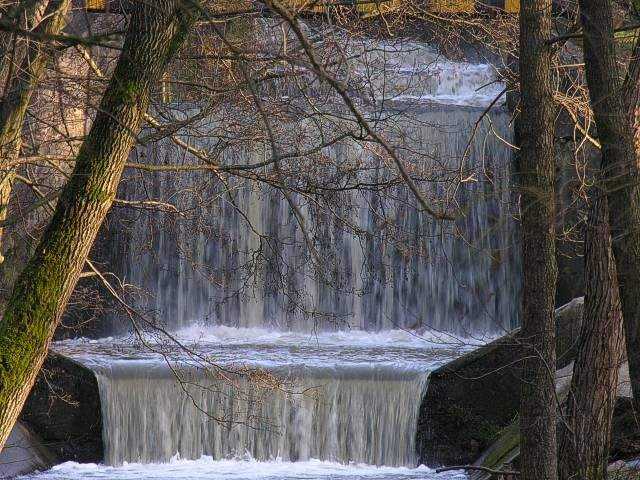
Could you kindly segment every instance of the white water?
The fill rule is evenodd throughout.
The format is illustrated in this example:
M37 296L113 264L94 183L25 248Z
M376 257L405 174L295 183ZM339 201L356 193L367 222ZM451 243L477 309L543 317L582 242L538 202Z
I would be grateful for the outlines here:
M297 480L431 480L462 480L467 477L460 472L449 472L438 474L426 467L412 468L377 467L354 464L348 465L316 460L301 462L286 462L282 461L260 462L253 460L214 460L210 457L204 457L198 460L190 461L174 458L170 463L156 464L129 464L118 467L113 467L91 464L64 463L42 474L20 477L24 480L34 478L40 480L81 480L86 479L119 480L258 480L266 479Z
M234 357L225 351L240 348L248 348L250 354L243 357L250 365L275 366L295 365L301 362L306 365L319 360L318 366L331 364L331 360L341 363L348 359L350 363L392 362L395 351L403 365L409 366L414 364L421 369L431 368L430 361L440 353L448 357L448 352L460 352L486 343L495 337L489 336L461 337L447 332L392 330L373 332L358 330L345 330L313 333L271 330L262 328L235 328L222 325L207 325L196 324L173 332L147 331L142 338L132 334L116 337L107 337L98 339L78 338L56 342L55 349L89 364L116 360L128 354L128 358L152 359L158 355L144 348L144 344L160 348L165 353L173 351L184 356L177 343L203 354L212 355L221 363L233 363ZM270 349L269 357L262 360L259 349ZM294 357L298 353L303 356L299 360Z
M415 167L426 176L435 175L436 182L424 187L430 203L449 195L451 205L460 206L461 216L454 222L437 222L427 214L419 213L411 193L402 185L385 192L341 192L323 208L299 195L293 197L304 217L321 264L315 263L297 219L282 194L267 187L229 180L235 196L233 206L215 186L202 183L202 174L159 174L141 183L137 177L125 180L119 197L138 200L169 199L190 216L183 219L164 213L115 211L110 221L117 221L109 246L109 263L125 281L151 292L138 300L139 306L171 330L187 327L195 321L237 327L262 328L290 331L422 329L427 328L467 335L499 332L517 322L519 285L517 279L516 234L510 189L510 152L490 131L494 129L508 137L508 114L499 110L483 120L468 148L469 133L482 112L438 107L415 113L416 123L400 121L395 125L398 135L405 135L406 144L400 152L415 159ZM385 163L357 145L347 142L325 150L338 166L360 161L368 167L353 177L328 169L327 178L337 177L336 184L384 180L393 174ZM162 164L175 162L180 153L166 141L146 152L146 159ZM469 180L447 194L439 184L460 170L459 159L466 150L470 157L463 168ZM266 158L262 149L234 151L235 163L257 164ZM310 125L299 124L300 132ZM219 200L202 203L207 197ZM115 324L115 333L123 328Z
M396 106L403 104L412 108L422 105L441 105L465 107L485 108L489 105L500 106L504 105L506 99L503 82L496 81L495 67L488 64L474 64L450 61L440 56L427 45L415 42L406 42L374 44L365 39L350 47L356 51L351 54L357 56L363 65L355 68L376 104L383 102Z
M315 153L281 160L280 170L295 173L282 181L301 190L318 181L336 193L290 195L306 224L307 236L283 193L269 185L236 177L227 178L228 195L215 176L204 172L144 174L130 171L123 181L117 197L135 201L163 201L175 205L183 214L113 209L103 259L123 281L142 288L130 297L157 322L174 331L197 323L288 331L431 329L469 336L500 332L518 323L518 266L511 180L510 117L504 108L503 86L491 65L455 62L442 58L430 46L408 40L379 42L322 31L318 36L320 53L329 57L340 54L347 58L336 73L345 83L362 113L389 142L414 176L429 205L459 214L455 222L440 222L418 210L414 196L403 184L377 190L340 190L362 184L383 183L397 177L397 168L371 143L345 139L327 146L321 141L349 131L358 136L360 128L322 82L305 77L298 82L276 80L261 84L267 105L283 113L272 121L280 152L319 150ZM264 140L217 145L231 117L243 135L264 137L259 116L225 104L179 135L193 146L218 152L220 165L255 165L270 159L271 150ZM202 163L165 139L135 151L135 161L161 164ZM280 27L272 25L273 19L262 19L257 41L266 53L284 49ZM180 120L198 110L179 105L162 113ZM106 334L122 333L129 325L116 319ZM304 111L317 109L317 116L306 118ZM496 108L479 119L494 100ZM271 166L254 172L273 174Z

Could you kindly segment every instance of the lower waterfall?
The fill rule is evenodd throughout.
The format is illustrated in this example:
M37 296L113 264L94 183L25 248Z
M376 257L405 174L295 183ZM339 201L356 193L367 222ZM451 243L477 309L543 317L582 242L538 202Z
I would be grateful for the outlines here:
M298 398L289 398L281 392L257 393L244 401L236 398L235 388L225 382L207 380L205 375L184 371L189 381L203 386L187 388L188 396L168 368L152 368L148 366L123 365L98 373L104 421L105 461L111 465L120 465L124 462L152 463L167 462L176 454L185 459L197 459L204 455L220 458L236 458L246 456L259 460L282 459L290 462L314 459L394 466L416 466L414 441L419 403L426 380L427 373L369 368L324 370L317 368L291 374L296 389L306 392ZM223 414L221 419L212 419L218 412ZM238 388L252 388L245 383Z
M261 461L299 461L316 460L374 465L416 467L415 439L418 410L430 371L470 347L444 343L442 339L422 339L400 330L376 334L353 332L353 337L340 333L312 336L301 334L273 335L261 330L258 337L254 331L221 327L225 335L198 340L195 358L180 349L164 350L163 354L141 353L132 343L118 340L90 341L75 340L58 344L56 350L76 358L97 373L102 409L105 464L169 462L174 457L194 460L207 455L215 459L250 458ZM191 339L179 338L189 346Z

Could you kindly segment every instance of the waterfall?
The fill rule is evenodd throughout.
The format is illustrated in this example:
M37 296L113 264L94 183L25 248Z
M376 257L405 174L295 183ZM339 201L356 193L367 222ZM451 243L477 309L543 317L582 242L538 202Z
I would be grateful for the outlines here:
M159 113L178 122L194 115L199 120L176 133L182 141L216 156L220 172L190 168L203 163L166 138L138 147L130 159L149 168L177 165L188 171L126 171L118 193L119 202L142 207L112 210L96 253L126 284L137 286L126 298L187 345L198 339L197 351L225 370L225 379L174 348L166 359L122 338L63 342L55 348L80 360L96 372L102 404L106 464L167 462L177 454L183 459L248 457L259 460L358 462L373 465L416 467L415 437L419 405L431 370L460 353L460 349L423 343L427 331L466 336L496 333L517 323L520 285L511 187L510 118L500 100L488 111L485 107L502 92L490 66L442 61L425 46L406 42L407 51L396 51L392 45L348 47L366 53L368 60L343 71L344 78L366 78L369 88L350 87L365 116L384 134L433 209L457 213L454 221L441 222L421 210L384 148L356 138L360 128L342 107L328 104L319 116L284 115L275 125L275 146L240 129L261 124L260 116L225 104L204 113L192 104L168 105ZM290 102L291 111L309 109L290 86L275 81L260 85L259 95ZM257 368L284 383L263 390L243 375ZM106 334L123 336L130 326L113 315ZM239 128L242 141L230 142L220 132L225 128ZM274 175L272 157L277 149L291 154L280 156L278 175ZM326 86L315 81L309 95L326 95ZM385 66L372 75L365 67L384 61ZM233 165L237 175L220 174ZM229 119L243 119L244 125L229 124Z
M405 332L353 333L336 332L312 336L302 333L281 334L268 331L202 327L184 333L177 339L184 347L148 340L146 350L126 339L72 340L57 343L56 349L89 367L96 373L101 401L106 465L167 462L177 454L183 459L198 459L204 455L217 459L246 457L259 460L304 461L315 459L345 463L412 467L416 465L415 431L420 403L431 370L460 354L462 345L443 343L443 338L420 338Z
M382 193L366 191L338 193L320 208L307 199L293 195L313 237L314 246L327 270L318 271L294 212L280 190L243 180L229 180L233 201L225 196L214 176L200 172L184 173L128 174L118 196L130 200L170 199L188 218L169 213L115 210L110 221L116 223L109 241L110 263L123 279L152 293L140 302L170 329L181 329L195 322L242 327L259 327L305 331L352 328L370 330L430 328L464 334L496 332L517 323L518 267L515 253L515 224L511 217L510 151L492 132L509 139L508 114L499 108L483 118L475 129L481 110L431 105L411 112L416 121L398 120L392 134L404 137L402 153L425 171L437 169L453 176L465 151L468 164L464 168L469 181L459 185L452 199L463 214L454 222L439 222L417 209L411 193L402 184ZM390 175L388 166L354 142L343 141L322 151L336 165L364 164L362 181L380 181ZM167 139L136 153L140 159L159 164L194 163ZM229 163L254 164L265 160L265 146L256 145L227 151ZM433 199L446 196L447 179L437 177L430 187ZM219 119L210 119L201 131L214 128Z
M177 452L183 459L197 459L204 455L220 458L250 457L263 460L276 459L298 461L313 459L395 466L414 466L416 462L414 443L418 407L427 376L424 372L392 369L352 368L331 369L303 368L298 371L276 372L292 381L295 388L306 393L292 399L280 391L256 393L245 381L235 388L227 382L207 378L205 373L194 371L181 371L182 378L197 385L188 387L189 395L185 393L171 371L161 365L152 366L130 362L98 371L105 428L105 461L111 465L120 465L124 462L153 463L169 461ZM236 388L249 393L247 399L239 399Z

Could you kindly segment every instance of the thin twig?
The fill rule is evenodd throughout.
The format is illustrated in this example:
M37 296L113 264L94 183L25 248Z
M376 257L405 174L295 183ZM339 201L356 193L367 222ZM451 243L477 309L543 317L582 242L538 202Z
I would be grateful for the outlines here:
M519 476L521 472L515 471L496 470L487 467L467 465L457 465L459 466L442 467L436 469L436 473L440 473L448 471L461 470L465 470L480 471L488 473L495 475L508 475Z

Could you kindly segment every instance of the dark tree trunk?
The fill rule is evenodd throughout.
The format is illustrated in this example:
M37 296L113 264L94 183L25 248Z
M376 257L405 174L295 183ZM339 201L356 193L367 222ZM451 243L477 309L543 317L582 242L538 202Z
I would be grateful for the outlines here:
M104 95L90 132L80 150L72 176L62 193L52 219L35 252L17 281L0 323L0 448L4 445L42 364L56 327L85 262L99 228L114 198L121 174L148 105L150 86L159 80L170 58L181 44L197 13L178 0L151 2L141 0L133 2L128 31L122 52L110 83Z
M555 255L555 200L554 123L555 117L551 76L551 51L547 44L551 34L552 0L521 0L520 23L520 66L521 109L518 120L519 163L522 221L522 260L524 264L522 336L524 357L520 414L521 444L521 479L526 480L555 480L557 476L555 374L555 335L554 304L557 270Z
M54 54L50 44L31 40L20 69L13 69L7 80L7 87L0 104L0 222L6 219L12 187L15 166L7 166L18 156L21 146L22 130L27 109L31 101L32 95L42 78L47 64ZM59 34L65 26L65 19L71 0L52 0L48 5L44 15L44 20L37 26L36 31L46 35ZM3 229L0 225L0 264L4 259L2 253Z
M595 198L589 216L585 244L585 309L572 381L565 409L564 422L560 422L559 449L559 476L561 480L578 479L601 480L606 478L608 462L613 412L617 395L618 369L624 357L624 342L622 330L622 316L615 263L611 248L611 238L608 219L607 195L595 193L600 197Z
M616 55L612 19L612 8L610 0L580 0L581 18L584 36L584 51L586 75L591 102L602 150L603 185L608 196L610 225L622 307L626 345L635 409L640 412L640 184L640 178L634 143L634 136L627 103L628 92L623 88Z

